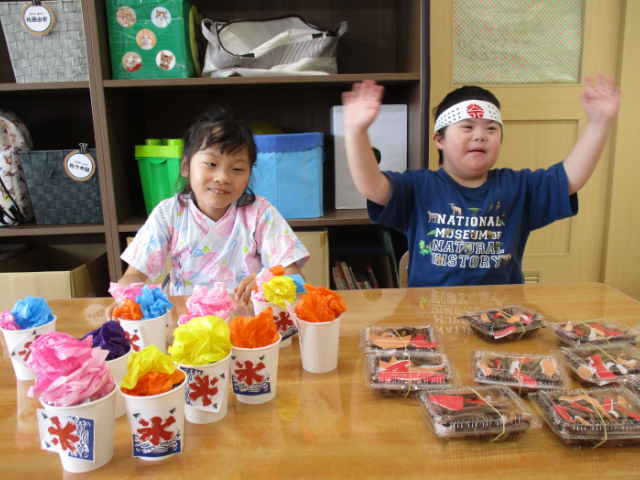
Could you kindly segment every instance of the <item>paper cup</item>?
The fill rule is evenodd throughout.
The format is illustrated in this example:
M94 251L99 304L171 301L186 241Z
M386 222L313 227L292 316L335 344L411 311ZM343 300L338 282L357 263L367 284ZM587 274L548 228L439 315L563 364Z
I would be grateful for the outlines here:
M156 345L165 355L167 350L166 343L167 326L172 324L171 312L169 310L163 315L154 319L142 320L129 320L117 319L125 332L130 341L134 352L138 352L148 345Z
M277 380L280 338L269 346L251 349L232 346L231 363L231 375L233 391L239 401L248 404L259 404L267 402L275 397Z
M115 418L119 418L126 413L126 409L123 397L119 387L122 380L127 372L127 363L132 349L130 348L128 352L119 358L107 361L106 362L110 369L111 374L116 384Z
M186 376L185 375L181 383L170 391L162 394L147 396L133 396L121 392L125 400L126 409L133 442L133 456L149 461L156 461L182 452L184 445L184 424L185 384Z
M55 326L57 317L55 315L53 320L44 325L30 329L16 330L8 330L2 329L5 339L16 377L19 380L35 380L36 374L26 367L25 363L30 355L30 346L32 342L45 333L55 331Z
M203 424L212 423L220 420L226 416L228 409L229 368L231 356L231 352L225 358L217 362L206 365L180 365L180 369L186 373L185 410L185 417L187 421L196 424Z
M43 450L58 451L64 471L75 473L87 472L100 468L112 459L114 451L114 429L115 423L114 416L116 388L110 394L98 400L84 404L66 407L56 407L42 403L44 410L38 410L38 419Z
M303 369L311 373L324 373L329 372L337 368L338 360L339 344L340 316L333 321L329 322L309 322L298 319L300 331L298 336L300 345L302 364Z
M268 307L273 308L273 316L282 340L280 344L280 349L291 344L292 338L298 331L295 325L291 319L286 309L274 304L267 302L263 302L252 299L255 315L257 315Z

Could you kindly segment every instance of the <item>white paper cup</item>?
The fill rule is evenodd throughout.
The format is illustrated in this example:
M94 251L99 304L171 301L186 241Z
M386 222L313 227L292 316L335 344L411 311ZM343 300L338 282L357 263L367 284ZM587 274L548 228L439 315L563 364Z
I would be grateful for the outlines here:
M185 396L185 417L187 421L196 424L206 424L218 421L225 417L228 411L229 379L229 368L231 356L231 351L225 358L217 362L206 365L179 365L187 376Z
M232 346L231 363L230 367L233 391L239 401L248 404L259 404L267 402L275 397L277 380L280 338L279 340L268 346L252 349Z
M20 345L27 336L32 336L35 330L35 335L34 340L45 333L55 331L55 326L57 317L55 315L53 320L41 326L29 329L17 330L8 330L2 329L7 346L8 351L10 355L15 348ZM21 361L12 357L11 358L15 374L18 380L35 380L36 374L26 367L26 365ZM30 353L30 343L28 342L20 352L28 352L20 357L27 358Z
M77 437L85 440L93 438L93 461L72 457L69 450L64 450L59 453L63 469L69 472L76 473L88 472L100 468L110 461L114 452L114 429L115 423L114 416L116 388L109 394L98 400L84 404L65 407L55 407L41 402L51 421L55 417L66 416L67 420L60 420L60 424L64 426L69 424L68 416L83 419L93 420L93 432L90 427Z
M120 324L127 334L132 346L134 352L138 352L147 346L154 345L160 349L165 355L167 351L166 341L167 325L172 325L172 319L170 309L163 315L154 319L142 320L130 320L118 319Z
M252 299L255 315L257 315L268 307L273 308L273 317L279 332L282 339L280 345L280 349L291 344L292 338L298 331L295 325L291 319L286 309L269 302L263 302Z
M106 362L110 369L111 374L116 384L115 418L119 418L126 413L126 409L123 397L119 387L122 380L127 372L127 363L132 349L130 348L128 352L119 358L107 361Z
M128 420L132 435L133 447L133 456L149 461L156 461L182 452L184 445L184 412L186 375L182 382L170 391L162 394L147 396L133 396L121 392L125 400ZM166 439L153 434L153 427L160 427L162 431L171 433L170 438Z
M329 322L309 322L299 319L298 322L300 330L298 336L300 345L302 364L303 369L311 373L324 373L329 372L337 368L338 360L339 344L340 316L333 321Z

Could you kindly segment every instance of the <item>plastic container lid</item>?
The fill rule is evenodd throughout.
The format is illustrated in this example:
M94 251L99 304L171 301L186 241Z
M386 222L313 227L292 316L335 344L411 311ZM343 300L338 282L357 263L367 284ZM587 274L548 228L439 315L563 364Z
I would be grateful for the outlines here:
M135 157L138 158L148 157L165 158L181 158L184 150L184 143L183 139L145 139L145 145L135 145Z
M529 309L516 305L510 305L494 309L467 313L457 318L468 321L472 330L487 341L499 341L514 340L531 337L537 334L541 328L545 326L546 321L544 317Z
M509 353L482 350L471 353L470 358L470 374L474 381L489 385L499 385L509 387L521 395L540 390L561 390L569 387L568 378L564 373L557 358L552 355L547 355L520 353Z
M364 363L364 382L366 386L383 395L391 395L404 396L407 392L414 393L424 389L446 389L459 385L459 380L450 360L445 354L425 352L410 352L403 350L390 350L365 354Z
M361 351L367 353L378 351L386 351L394 349L405 349L412 352L418 351L429 352L434 352L441 351L441 344L435 328L430 325L414 325L410 326L369 326L362 329L360 333L360 341L359 346Z
M310 132L312 133L286 134L254 135L254 139L258 153L278 153L293 152L309 150L316 147L324 147L324 134L320 132Z
M493 386L479 386L474 388L468 387L444 391L426 390L419 393L415 399L425 419L435 434L443 440L461 438L480 441L495 442L510 440L532 428L540 428L541 424L515 393L505 387Z
M607 346L588 345L574 348L562 347L557 356L562 359L564 363L581 381L590 383L594 386L603 386L623 381L627 376L640 374L640 350L625 344Z
M549 322L548 326L551 330L564 345L571 347L576 347L589 344L608 345L619 343L626 343L635 344L638 336L630 327L610 319L592 319L576 322L569 322L559 323Z
M596 446L606 440L609 446L640 443L640 398L624 387L608 387L599 389L584 389L569 391L553 392L547 391L530 394L529 397L553 432L560 437L565 443L579 445L586 444Z

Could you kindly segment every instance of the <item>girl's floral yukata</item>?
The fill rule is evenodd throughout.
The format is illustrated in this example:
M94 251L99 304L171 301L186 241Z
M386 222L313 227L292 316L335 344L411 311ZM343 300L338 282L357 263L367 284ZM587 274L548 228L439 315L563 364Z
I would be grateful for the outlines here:
M214 282L225 282L230 293L249 273L258 272L263 266L269 268L276 265L289 266L295 262L300 268L306 263L310 255L280 213L263 197L257 196L253 204L240 207L233 203L223 217L216 222L202 213L188 196L184 197L182 206L177 195L160 203L152 212L147 221L121 256L122 260L154 280L163 270L169 253L171 264L169 295L192 295L194 285L203 285L212 289Z

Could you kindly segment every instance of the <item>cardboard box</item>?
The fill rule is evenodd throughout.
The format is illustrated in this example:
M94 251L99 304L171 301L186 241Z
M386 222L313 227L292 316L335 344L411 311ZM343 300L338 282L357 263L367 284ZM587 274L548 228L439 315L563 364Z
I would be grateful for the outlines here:
M401 104L399 105L381 105L379 115L369 128L368 132L372 147L377 148L381 153L380 170L402 172L407 169L407 105ZM334 137L335 169L335 209L366 209L366 198L357 191L349 170L347 162L344 128L344 106L336 106L331 108L331 132Z
M109 276L106 248L105 244L79 244L75 245L54 245L38 247L4 261L0 262L0 310L6 309L11 310L16 301L24 298L29 295L44 298L48 300L104 296L108 296Z
M307 283L316 287L323 286L330 289L329 249L328 231L325 229L316 231L294 231L301 242L307 249L311 256L307 264L303 267L302 272Z

